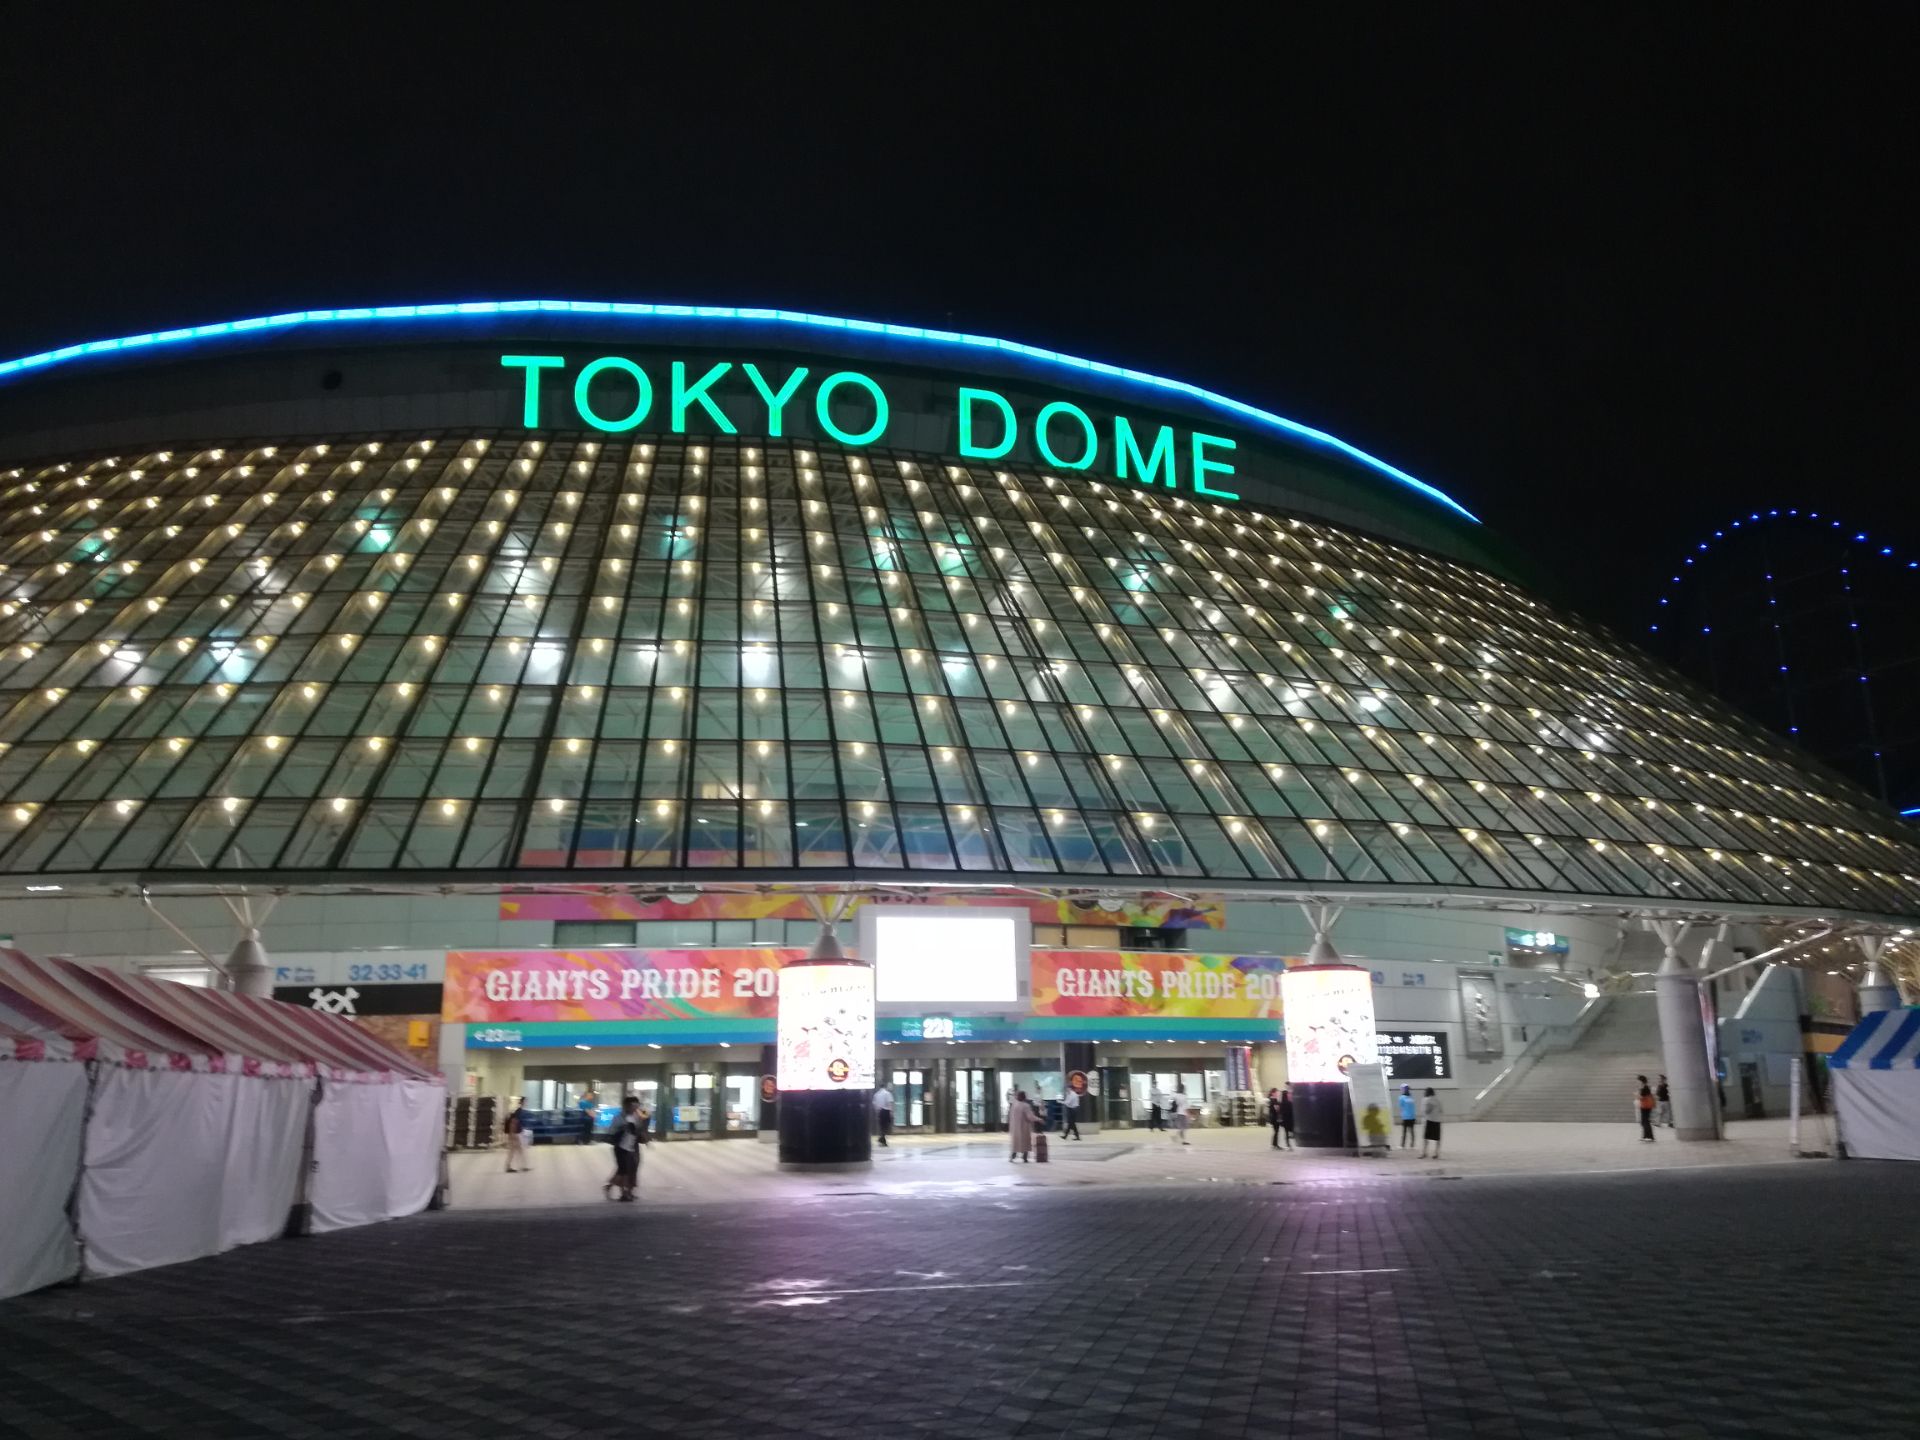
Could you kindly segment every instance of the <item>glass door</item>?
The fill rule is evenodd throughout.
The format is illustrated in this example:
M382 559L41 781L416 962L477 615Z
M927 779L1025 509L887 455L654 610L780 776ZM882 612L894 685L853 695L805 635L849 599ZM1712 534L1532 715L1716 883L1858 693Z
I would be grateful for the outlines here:
M711 1133L711 1110L714 1093L714 1077L711 1072L677 1070L670 1073L671 1101L670 1134L692 1138L704 1138Z
M956 1127L961 1130L982 1130L993 1128L997 1120L994 1102L994 1070L986 1068L965 1068L954 1071Z
M759 1076L757 1071L735 1071L731 1069L724 1077L722 1134L729 1136L750 1136L757 1133L759 1114Z
M1150 1124L1151 1108L1156 1104L1160 1107L1162 1124L1165 1123L1169 1099L1186 1077L1175 1071L1135 1072L1133 1111L1136 1124ZM1197 1083L1188 1088L1187 1101L1189 1105L1197 1103Z
M609 1100L613 1108L613 1116L609 1116L607 1123L611 1127L614 1117L621 1112L626 1096L633 1095L640 1099L642 1111L652 1119L652 1132L657 1135L664 1134L665 1120L660 1111L660 1082L656 1073L631 1078L616 1083L611 1095L603 1095L603 1100Z
M894 1122L896 1129L924 1130L928 1122L926 1107L926 1071L919 1068L894 1069L890 1080L895 1101Z

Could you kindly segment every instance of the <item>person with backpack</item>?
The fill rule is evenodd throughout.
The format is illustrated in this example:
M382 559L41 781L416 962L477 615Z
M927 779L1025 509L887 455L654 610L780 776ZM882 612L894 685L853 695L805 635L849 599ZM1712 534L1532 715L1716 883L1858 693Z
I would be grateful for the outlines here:
M1656 1138L1653 1132L1653 1120L1656 1103L1656 1097L1645 1075L1639 1075L1636 1102L1637 1113L1641 1131L1641 1139L1643 1143L1654 1143Z
M531 1168L527 1161L528 1113L524 1106L524 1097L513 1097L513 1107L506 1119L504 1126L506 1149L506 1173L516 1173L516 1158L520 1161L519 1171L527 1171Z
M639 1179L640 1150L650 1139L647 1113L641 1109L638 1097L630 1095L624 1097L621 1116L616 1120L613 1137L615 1168L613 1175L603 1188L603 1194L618 1188L618 1201L629 1202L634 1201Z

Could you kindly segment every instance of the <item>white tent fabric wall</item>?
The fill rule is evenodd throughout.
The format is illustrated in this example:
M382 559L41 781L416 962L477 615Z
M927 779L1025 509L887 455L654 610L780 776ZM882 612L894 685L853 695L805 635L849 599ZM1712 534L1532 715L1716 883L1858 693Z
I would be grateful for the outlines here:
M428 1206L438 1181L439 1156L443 1137L445 1091L443 1085L412 1082L381 1084L327 1084L315 1113L314 1170L310 1191L312 1231L322 1233L417 1213Z
M17 1062L0 1060L0 1164L4 1164L4 1179L0 1181L0 1299L74 1277L80 1261L66 1209L79 1161L87 1082L84 1064L72 1061Z
M1833 1069L1831 1076L1838 1117L1840 1138L1850 1158L1920 1161L1920 1070Z
M1850 1158L1920 1160L1920 1008L1869 1011L1828 1058L1841 1142Z
M210 1255L282 1234L296 1191L313 1081L177 1070L149 1071L102 1065L97 1081L80 1192L79 1222L88 1274L108 1276Z

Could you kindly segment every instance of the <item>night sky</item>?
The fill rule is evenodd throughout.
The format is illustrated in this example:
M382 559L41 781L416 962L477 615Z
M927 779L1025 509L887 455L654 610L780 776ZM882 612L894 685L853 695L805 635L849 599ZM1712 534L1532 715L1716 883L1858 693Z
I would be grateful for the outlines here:
M996 333L1194 380L1327 428L1439 485L1533 548L1565 599L1634 633L1685 543L1741 508L1819 499L1920 545L1911 481L1914 113L1912 11L1708 6L1683 14L1556 7L1540 29L1484 26L1485 12L1385 10L1338 32L1288 25L1246 34L1073 29L983 7L928 29L826 30L806 16L782 30L744 9L709 29L617 31L525 13L500 36L457 36L341 18L339 34L139 34L104 24L58 35L15 16L0 71L7 142L0 164L0 354L168 325L310 306L526 296L776 304Z

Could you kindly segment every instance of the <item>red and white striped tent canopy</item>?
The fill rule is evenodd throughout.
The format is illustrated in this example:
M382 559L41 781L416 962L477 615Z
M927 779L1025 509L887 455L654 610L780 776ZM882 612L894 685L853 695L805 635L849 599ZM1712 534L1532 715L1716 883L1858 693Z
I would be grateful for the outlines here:
M340 1017L281 1002L147 978L63 960L33 959L15 950L0 948L0 1058L102 1060L134 1068L235 1072L287 1076L321 1074L334 1079L436 1079L429 1070Z

